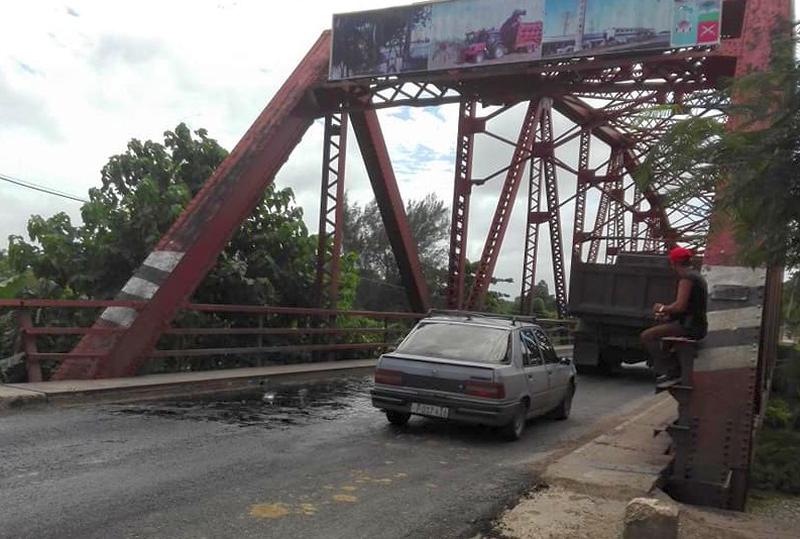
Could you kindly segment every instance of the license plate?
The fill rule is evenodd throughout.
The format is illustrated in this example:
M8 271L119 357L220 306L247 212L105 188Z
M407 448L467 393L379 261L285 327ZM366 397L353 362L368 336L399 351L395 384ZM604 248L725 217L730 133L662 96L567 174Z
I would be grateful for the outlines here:
M411 403L411 413L421 415L445 419L447 419L449 415L449 410L447 407L418 403Z

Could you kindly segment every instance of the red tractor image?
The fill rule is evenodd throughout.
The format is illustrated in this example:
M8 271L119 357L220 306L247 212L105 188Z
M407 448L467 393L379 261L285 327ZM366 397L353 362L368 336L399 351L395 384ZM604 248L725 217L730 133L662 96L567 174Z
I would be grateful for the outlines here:
M480 63L487 59L499 59L510 53L523 53L532 54L541 47L543 36L543 22L522 22L520 18L526 14L525 10L518 9L505 21L499 31L494 28L471 31L466 34L465 45L461 51L461 58L463 62Z

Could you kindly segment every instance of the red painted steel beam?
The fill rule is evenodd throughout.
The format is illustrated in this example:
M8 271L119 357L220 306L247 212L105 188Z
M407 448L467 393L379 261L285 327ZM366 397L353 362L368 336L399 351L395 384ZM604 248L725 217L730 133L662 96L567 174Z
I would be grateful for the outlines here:
M325 119L322 178L318 239L317 266L317 302L318 306L336 307L339 293L340 271L340 262L342 251L344 220L345 173L348 122L347 114L336 113L327 115Z
M469 210L472 187L472 170L473 150L475 134L479 127L475 119L477 104L474 100L462 101L460 106L457 148L456 154L454 188L452 208L451 229L449 256L447 300L448 309L462 309L464 305L464 296L466 257L469 217Z
M430 307L428 288L423 276L416 245L411 232L389 155L376 112L372 110L351 111L350 116L352 124L383 221L398 267L411 309L417 312L427 312Z
M573 267L576 262L580 262L582 257L583 242L582 237L585 225L586 199L586 187L581 183L588 183L585 178L593 172L589 169L591 146L592 132L591 128L585 128L581 130L580 140L578 166L578 180L576 184L575 209L574 215L572 257L573 263Z
M490 228L469 298L468 306L469 310L477 310L482 307L491 282L508 225L510 221L511 214L521 182L521 178L525 168L525 163L530 159L535 136L535 129L541 115L543 105L540 99L530 102L522 125L514 153Z
M544 172L542 159L533 158L529 166L529 181L526 232L523 263L522 283L520 297L522 315L533 315L533 298L532 293L536 283L536 273L538 261L538 244L540 224L549 220L549 212L541 212L541 196Z
M127 331L115 338L85 337L76 348L75 353L102 353L109 358L103 362L95 360L65 362L54 375L54 379L133 376L153 349L158 338L182 303L186 301L215 263L218 256L242 221L253 211L264 191L319 113L312 93L327 77L331 33L325 31L231 153L211 177L119 294L117 298L149 301L140 312L126 308L107 308L96 323L102 327L126 327Z
M557 181L557 170L554 155L551 150L542 160L545 184L545 192L550 214L548 221L553 269L555 294L559 319L568 317L567 308L567 294L566 273L564 261L563 242L558 188ZM545 147L552 149L553 135L552 101L548 100L540 118L541 130L541 139Z

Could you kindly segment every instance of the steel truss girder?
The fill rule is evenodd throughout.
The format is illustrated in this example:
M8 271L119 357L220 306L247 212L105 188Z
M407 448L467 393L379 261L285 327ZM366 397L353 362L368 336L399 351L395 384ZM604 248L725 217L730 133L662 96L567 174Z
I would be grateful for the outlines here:
M461 102L459 116L458 139L456 153L454 188L452 210L448 276L447 301L448 308L455 309L462 309L464 305L464 294L470 197L472 189L472 171L473 149L476 127L475 121L477 102L468 100Z
M544 173L543 160L533 158L529 163L529 183L525 242L523 266L522 285L520 296L522 315L528 315L533 314L533 291L536 283L537 257L540 219L546 216L549 220L549 215L542 216L540 211L541 207L541 194Z
M534 148L531 166L532 171L529 195L528 214L521 297L522 305L525 313L531 312L536 273L539 227L542 222L546 220L549 226L556 301L559 318L567 317L567 294L559 200L553 138L552 99L542 98L542 109L538 124L539 133L536 140L539 150ZM548 207L546 212L540 212L541 188L543 183Z
M339 294L340 272L340 261L342 254L344 215L345 173L348 120L346 114L334 113L326 116L324 130L322 178L318 238L317 267L317 304L321 307L336 308Z
M540 99L529 103L507 174L479 263L468 302L469 310L475 310L481 308L492 279L501 248L509 222L526 163L530 158L533 147L536 126L541 116L544 103Z
M453 74L426 74L424 80L411 75L379 77L365 81L329 82L317 91L319 102L328 108L348 110L367 107L377 109L401 106L425 107L459 102L465 99L479 99L486 104L514 104L526 101L546 87L549 95L557 96L582 93L595 94L629 93L634 91L675 92L686 94L714 87L730 72L726 58L712 55L707 51L695 50L672 54L668 58L661 54L627 60L605 59L558 61L545 65L511 66L496 66Z
M588 178L586 176L592 172L589 168L592 133L590 128L581 129L576 188L573 235L572 259L574 264L581 261L582 255L583 237L585 224L586 202L586 189L583 184Z
M554 161L554 155L551 151L543 160L546 198L548 203L549 215L548 223L550 235L556 302L559 318L567 318L567 288L560 214L556 167ZM547 142L553 140L553 128L552 109L549 105L545 110L541 119L542 139Z

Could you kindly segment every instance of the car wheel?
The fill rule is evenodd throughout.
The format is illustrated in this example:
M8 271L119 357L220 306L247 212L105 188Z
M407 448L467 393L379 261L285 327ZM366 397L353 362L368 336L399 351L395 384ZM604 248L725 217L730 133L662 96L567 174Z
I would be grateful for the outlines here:
M485 54L482 52L480 52L475 55L475 63L477 63L478 64L483 62L485 58Z
M410 418L411 414L409 413L401 412L393 410L386 410L385 412L387 419L392 425L399 426L405 426L408 422Z
M520 403L517 408L511 421L506 425L502 427L501 433L506 440L513 441L519 440L522 436L526 425L527 415L527 410L528 408L525 403Z
M553 412L553 418L557 420L567 420L570 414L572 403L575 392L575 386L573 382L570 382L567 392L558 407Z

